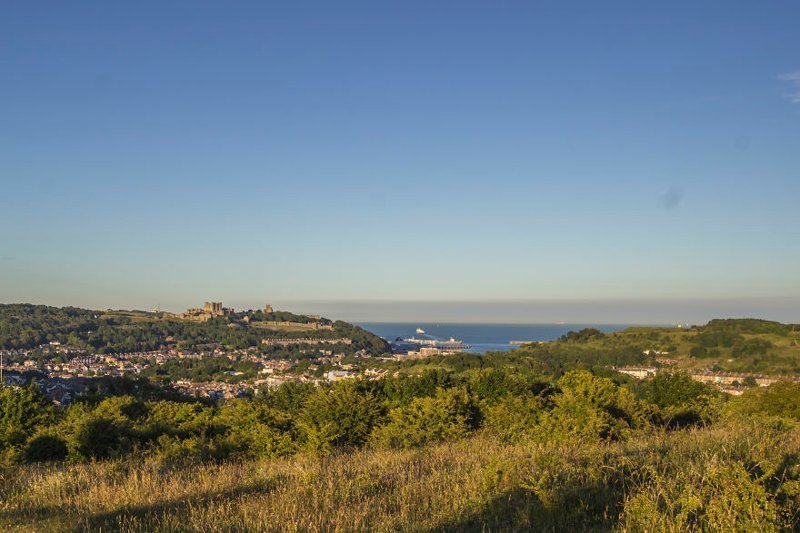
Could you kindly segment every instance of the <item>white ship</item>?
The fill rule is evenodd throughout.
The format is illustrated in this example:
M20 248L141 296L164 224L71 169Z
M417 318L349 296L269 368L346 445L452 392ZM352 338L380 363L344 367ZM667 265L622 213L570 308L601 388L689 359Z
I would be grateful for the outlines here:
M422 335L426 334L425 333L424 329L418 327L417 329L416 327L416 334Z
M423 339L423 338L409 337L411 338L398 339L398 342L401 341L405 343L420 346L424 346L457 351L466 350L470 348L470 346L462 341L452 337L448 340L444 340L432 338Z

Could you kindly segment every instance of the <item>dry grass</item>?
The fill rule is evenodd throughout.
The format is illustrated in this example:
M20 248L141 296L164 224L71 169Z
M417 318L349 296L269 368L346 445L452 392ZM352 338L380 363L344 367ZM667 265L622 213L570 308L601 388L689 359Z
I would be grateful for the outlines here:
M708 462L750 465L784 460L800 452L800 436L796 430L767 430L738 426L680 433L643 435L622 444L536 443L499 444L486 433L456 442L407 451L362 450L320 458L305 456L286 459L168 468L153 460L129 460L82 465L18 468L0 473L0 528L28 531L98 530L141 531L321 531L560 530L625 528L624 505L631 495L650 489L659 478L673 484L702 471Z

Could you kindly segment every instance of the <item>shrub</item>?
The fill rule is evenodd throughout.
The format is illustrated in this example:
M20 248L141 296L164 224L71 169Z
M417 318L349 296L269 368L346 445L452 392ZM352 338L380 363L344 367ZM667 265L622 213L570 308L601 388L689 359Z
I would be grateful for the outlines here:
M683 372L667 372L661 371L654 378L644 383L641 388L641 395L647 400L659 408L653 415L654 421L671 429L685 428L709 423L718 416L720 408L719 393L710 386L694 380L687 374Z
M800 383L794 383L788 382L779 382L765 388L761 387L748 390L738 397L729 402L729 410L734 413L749 415L766 415L787 418L800 421Z
M406 375L402 374L396 377L381 380L382 393L391 407L408 405L414 398L434 396L440 388L449 388L455 386L458 382L451 371L440 369L427 370L419 374Z
M183 439L167 435L162 435L157 439L158 447L157 457L166 464L173 464L198 463L206 461L219 461L227 459L230 455L233 447L226 439L220 436L211 437L203 436L196 436Z
M30 463L37 462L60 461L65 460L68 454L67 442L62 438L58 436L50 434L42 434L32 438L27 444L23 451L22 457L23 461Z
M719 417L722 406L720 399L716 396L704 395L693 400L679 405L669 406L661 410L656 417L659 423L669 429L679 429L710 424Z
M131 446L128 431L109 418L90 416L78 423L76 429L69 442L70 451L75 459L102 459L121 455L130 450Z
M705 395L710 395L714 393L713 389L707 385L694 380L685 372L662 372L657 373L654 377L643 385L643 397L648 401L662 408L687 404Z
M297 424L305 438L307 449L317 452L326 452L337 446L358 446L364 444L382 414L382 408L374 395L370 392L362 389L359 382L351 379L340 383L331 388L319 388L307 398Z
M483 403L488 404L493 404L510 394L525 394L529 389L529 385L526 380L505 370L499 369L483 369L470 372L468 383L470 391Z
M494 405L487 408L484 415L484 424L501 442L513 442L533 434L544 411L546 401L540 397L529 394L523 395L508 395Z
M214 424L214 409L198 403L159 401L148 405L148 417L143 422L147 434L154 436L166 433L184 438L195 435L205 435L214 434L220 431Z
M647 426L648 413L644 405L639 402L627 388L618 386L610 379L597 377L587 371L572 371L565 374L557 383L562 392L553 397L554 408L543 417L540 430L542 436L548 439L557 439L575 437L593 440L599 439L616 440L626 437L630 430Z
M94 414L99 417L110 419L121 425L127 425L135 421L140 420L147 416L148 411L147 407L144 403L137 400L131 396L112 396L101 401L94 409Z
M276 457L288 455L294 452L296 448L295 443L289 431L291 421L285 413L269 407L264 402L248 400L233 400L222 406L215 421L227 429L228 441L241 454L257 457Z
M396 447L405 448L422 445L426 443L453 439L465 436L468 432L476 427L479 419L476 406L465 388L442 389L433 397L416 398L409 405L393 409L389 414L389 421L376 429L372 436L373 444L380 447Z
M287 433L264 424L256 424L244 430L240 430L234 433L229 440L237 449L244 451L248 456L264 458L283 457L291 455L297 450L297 446L291 435Z
M315 391L315 387L313 383L297 383L289 381L282 384L278 387L274 389L267 389L263 395L263 401L271 407L284 411L292 415L299 414L307 398ZM262 399L260 395L258 399Z
M753 480L740 463L724 464L713 462L702 471L696 470L685 473L689 475L656 480L630 497L624 505L623 521L627 529L634 531L771 531L780 529L778 510L773 499L761 484Z
M701 346L693 346L690 350L690 356L696 358L704 358L708 356L708 348Z
M570 331L566 334L560 337L559 340L563 342L586 342L593 339L601 339L605 337L605 334L596 328L584 328L577 332L573 331Z

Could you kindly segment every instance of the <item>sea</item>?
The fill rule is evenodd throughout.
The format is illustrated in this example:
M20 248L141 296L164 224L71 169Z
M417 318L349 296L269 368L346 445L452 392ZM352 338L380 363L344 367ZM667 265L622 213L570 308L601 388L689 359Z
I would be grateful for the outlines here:
M415 337L425 339L447 340L451 338L462 341L470 346L468 352L481 353L492 351L506 351L519 347L509 343L511 341L546 341L555 340L570 331L578 331L585 328L595 328L604 332L608 332L625 329L628 325L586 324L497 324L465 323L388 323L366 322L357 325L389 341L394 341L397 337L404 338ZM417 327L425 330L425 335L416 334Z

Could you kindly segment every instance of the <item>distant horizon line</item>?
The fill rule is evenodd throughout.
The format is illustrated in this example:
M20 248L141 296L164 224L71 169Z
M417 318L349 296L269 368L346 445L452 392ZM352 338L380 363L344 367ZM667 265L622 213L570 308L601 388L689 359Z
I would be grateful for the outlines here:
M416 300L277 300L256 304L250 299L230 299L227 305L241 312L264 309L264 305L301 315L321 315L331 319L365 324L489 324L526 325L559 325L668 327L682 325L702 325L711 320L732 318L769 320L789 324L800 323L800 297L782 296L783 297L670 298L559 299L469 300ZM85 300L81 303L61 305L50 303L15 302L7 305L44 305L54 307L73 307L99 311L105 310L154 312L155 310L177 314L187 309L171 300L163 309L159 304L143 307L140 302L122 306ZM200 299L192 304L194 308L206 300Z
M422 320L418 321L398 320L370 320L348 319L348 321L356 325L361 324L380 325L387 324L414 324L427 325L431 324L442 325L532 325L573 326L577 325L582 326L615 326L638 327L673 327L679 325L679 323L667 324L655 322L651 323L607 322L585 321L494 321L490 320L482 321L461 320L457 321L449 320ZM746 317L751 318L759 319L756 317ZM701 325L699 324L687 324L690 325ZM688 325L682 323L680 325Z

